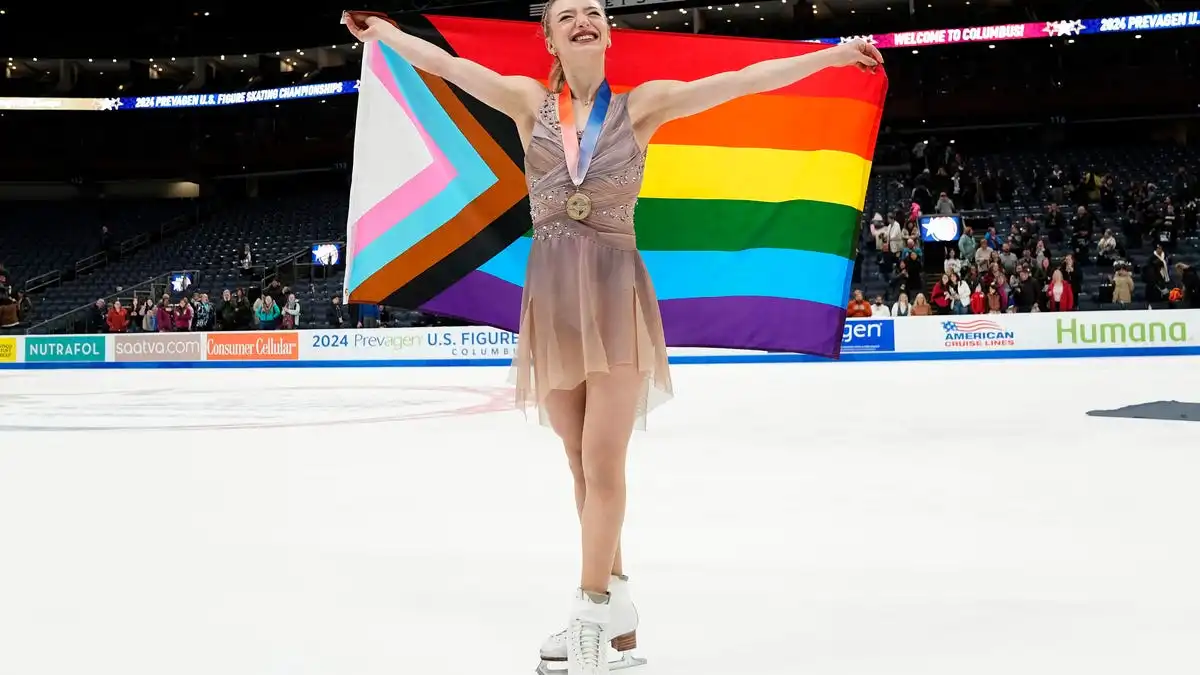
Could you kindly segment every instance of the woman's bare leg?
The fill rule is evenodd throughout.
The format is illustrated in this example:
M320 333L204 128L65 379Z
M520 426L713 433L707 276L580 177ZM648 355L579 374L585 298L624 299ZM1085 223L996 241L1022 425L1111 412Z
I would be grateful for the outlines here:
M545 403L548 417L552 428L562 441L568 462L574 481L574 491L577 510L581 514L586 491L582 463L584 418L586 397L586 384L580 384L577 388L570 390L557 390L550 392Z
M585 591L603 593L608 591L610 575L618 567L618 552L626 505L626 482L625 471L628 445L636 419L639 400L644 384L644 376L633 366L618 366L609 373L592 377L588 379L582 441L582 461L585 489L581 518L582 530L583 565L581 587Z
M573 477L574 493L578 516L582 525L583 511L587 490L583 465L583 437L587 387L585 383L573 390L557 390L550 393L545 404L551 427L562 440L568 463ZM617 576L623 575L623 567L619 542L610 574Z

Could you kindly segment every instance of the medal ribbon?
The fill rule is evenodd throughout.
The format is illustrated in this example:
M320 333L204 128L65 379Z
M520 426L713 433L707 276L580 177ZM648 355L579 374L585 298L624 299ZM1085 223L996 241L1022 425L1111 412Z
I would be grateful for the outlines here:
M580 186L590 166L611 99L611 89L605 79L598 89L584 132L582 142L578 139L573 108L573 100L568 86L565 82L558 98L558 112L564 152L570 178L576 187Z

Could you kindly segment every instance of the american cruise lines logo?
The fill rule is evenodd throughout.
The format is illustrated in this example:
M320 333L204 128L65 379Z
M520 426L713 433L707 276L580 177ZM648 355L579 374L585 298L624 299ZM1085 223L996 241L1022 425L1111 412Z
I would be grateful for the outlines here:
M950 320L942 322L942 328L944 335L944 343L945 347L972 348L1001 347L1015 346L1015 332L1005 329L999 322L989 319L980 318L978 319Z

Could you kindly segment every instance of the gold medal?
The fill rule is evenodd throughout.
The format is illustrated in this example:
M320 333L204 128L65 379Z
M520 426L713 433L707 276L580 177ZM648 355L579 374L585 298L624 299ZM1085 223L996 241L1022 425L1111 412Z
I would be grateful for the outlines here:
M605 79L596 92L585 129L580 133L576 128L573 101L569 86L564 85L558 95L557 108L564 157L569 176L577 191L566 200L566 214L572 220L581 221L587 218L592 210L591 198L579 191L595 153L601 130L608 110L611 97L611 89Z
M569 218L576 221L582 221L590 215L591 209L591 201L588 196L580 192L576 192L567 199L566 206L566 213Z

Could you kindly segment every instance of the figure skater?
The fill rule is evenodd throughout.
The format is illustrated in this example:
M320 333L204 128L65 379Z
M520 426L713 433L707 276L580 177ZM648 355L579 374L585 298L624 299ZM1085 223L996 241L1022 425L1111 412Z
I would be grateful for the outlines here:
M447 80L515 121L523 147L534 234L522 299L518 354L513 363L518 408L537 407L540 420L561 438L574 481L575 500L582 531L582 572L566 629L550 637L541 649L543 672L549 662L566 661L568 675L598 675L609 671L608 644L625 656L612 669L642 663L628 654L635 646L638 616L629 595L620 542L626 504L626 455L633 429L642 428L647 411L673 395L663 328L655 292L636 247L633 216L649 142L659 126L739 97L783 88L826 68L852 66L873 72L883 60L877 49L860 40L800 56L766 61L694 81L650 81L625 94L614 94L605 79L605 55L611 44L610 27L600 0L550 0L541 15L546 47L553 59L548 88L530 77L501 75L404 32L382 17L351 13L343 19L357 40L384 42L416 68Z

